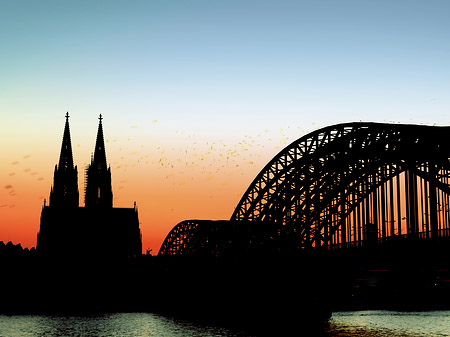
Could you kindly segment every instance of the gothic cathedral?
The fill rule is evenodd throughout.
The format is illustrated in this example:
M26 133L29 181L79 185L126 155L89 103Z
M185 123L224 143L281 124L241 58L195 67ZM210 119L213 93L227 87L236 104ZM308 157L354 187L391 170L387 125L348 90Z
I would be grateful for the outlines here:
M137 208L114 208L111 180L111 169L107 165L102 122L102 118L100 114L98 130L94 153L86 170L85 191L85 207L79 207L78 172L73 162L68 113L67 112L59 163L55 167L53 185L50 192L49 206L44 203L41 215L40 226L40 231L37 236L37 250L42 256L51 257L89 258L124 258L141 255L142 245Z

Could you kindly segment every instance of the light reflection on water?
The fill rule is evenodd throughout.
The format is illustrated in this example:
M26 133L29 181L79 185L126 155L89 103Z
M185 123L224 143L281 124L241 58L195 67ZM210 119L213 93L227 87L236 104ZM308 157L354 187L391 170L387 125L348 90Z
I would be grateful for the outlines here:
M138 337L143 336L166 337L248 337L245 333L220 327L178 320L149 313L119 313L91 316L56 316L34 315L10 316L0 315L0 336L54 337L59 336L97 336L101 337L112 336L128 336ZM379 311L340 312L334 313L330 321L330 327L320 336L333 337L397 337L450 336L450 311L412 312ZM297 336L313 336L309 333L300 332Z
M138 336L173 337L241 337L245 335L223 328L177 320L149 313L120 313L114 314L91 316L50 316L38 315L8 316L0 315L0 336L27 336L34 337L79 336L98 337L121 336L140 337Z
M333 313L330 323L329 336L344 337L370 337L374 336L381 337L395 337L402 336L406 337L433 336L450 336L450 311L407 312L376 310L370 311L342 312Z

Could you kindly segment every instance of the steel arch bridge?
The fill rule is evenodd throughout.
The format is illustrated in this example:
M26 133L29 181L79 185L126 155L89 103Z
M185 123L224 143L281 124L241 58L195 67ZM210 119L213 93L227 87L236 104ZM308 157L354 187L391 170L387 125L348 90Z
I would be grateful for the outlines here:
M344 246L361 245L369 240L382 241L394 237L411 236L423 238L433 238L449 235L450 220L449 211L450 127L371 123L347 123L322 128L300 138L278 153L261 171L247 189L237 206L229 222L222 222L219 226L242 227L251 232L260 225L265 235L258 235L258 240L273 242L278 238L288 238L298 250L322 247L330 249ZM184 254L201 251L200 245L190 238L199 228L195 221L179 223L169 234L161 247L160 255ZM232 235L222 239L232 244ZM220 235L215 237L210 235L208 240L217 241ZM218 233L214 226L210 226L211 231ZM257 238L250 237L249 242L254 242Z

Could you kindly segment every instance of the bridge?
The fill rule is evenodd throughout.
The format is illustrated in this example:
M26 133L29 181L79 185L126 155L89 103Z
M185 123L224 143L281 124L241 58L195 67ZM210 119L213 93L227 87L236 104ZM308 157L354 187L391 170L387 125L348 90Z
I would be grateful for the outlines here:
M333 250L350 247L357 247L403 239L437 239L450 236L449 196L450 144L450 127L375 123L345 123L322 128L300 138L279 152L259 173L243 195L230 219L225 221L189 220L181 222L170 231L160 249L159 255L219 255L266 252L271 253L283 250L294 251Z

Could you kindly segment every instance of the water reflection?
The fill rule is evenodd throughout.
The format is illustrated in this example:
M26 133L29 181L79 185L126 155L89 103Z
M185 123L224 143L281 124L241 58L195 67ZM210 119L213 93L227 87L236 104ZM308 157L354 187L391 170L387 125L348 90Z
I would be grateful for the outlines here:
M120 313L91 316L46 316L42 315L28 316L10 316L0 315L0 336L54 337L59 336L97 336L101 337L120 336L138 337L143 336L166 337L250 337L246 333L215 326L174 319L149 313ZM322 336L331 337L397 337L450 336L450 311L414 312L374 311L361 311L357 312L344 312L334 313L330 321L330 326ZM305 335L313 337L309 332ZM299 336L302 336L301 330Z
M374 336L381 337L387 337L408 336L412 337L427 336L450 336L450 311L411 312L386 311L380 310L378 311L341 312L333 314L330 321L329 336L344 337L344 336L361 337L370 337Z
M0 336L28 336L32 337L63 336L96 336L100 337L113 336L129 336L137 337L141 336L188 337L209 337L213 336L222 337L241 337L246 336L242 333L232 331L224 328L182 321L147 313L122 313L116 314L93 316L72 316L68 317L62 316L8 316L0 315Z

